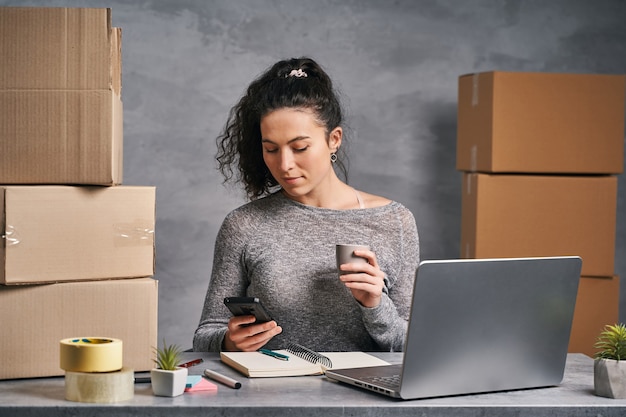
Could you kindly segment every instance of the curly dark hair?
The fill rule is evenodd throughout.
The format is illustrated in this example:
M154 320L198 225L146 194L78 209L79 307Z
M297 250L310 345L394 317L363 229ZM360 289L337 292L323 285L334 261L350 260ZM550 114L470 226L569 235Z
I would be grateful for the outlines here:
M285 108L299 108L312 110L318 123L324 127L328 138L329 133L343 123L343 114L339 100L330 77L312 58L302 57L278 61L250 84L245 94L230 111L226 125L217 139L218 151L216 157L219 169L227 182L234 179L243 183L247 195L251 200L259 198L269 193L278 183L264 163L262 150L260 124L261 118L274 110ZM335 165L347 181L347 171L342 148ZM296 76L291 73L295 70L302 70Z

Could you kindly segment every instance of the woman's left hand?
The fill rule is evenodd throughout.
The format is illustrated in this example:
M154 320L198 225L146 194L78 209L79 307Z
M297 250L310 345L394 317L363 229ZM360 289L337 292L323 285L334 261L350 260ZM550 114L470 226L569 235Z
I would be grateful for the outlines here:
M351 292L355 299L362 305L369 308L377 307L381 300L384 284L384 280L385 274L380 269L375 255L372 251L366 250L355 250L353 255L367 259L367 263L348 263L340 265L340 271L349 271L349 273L340 276L340 279Z

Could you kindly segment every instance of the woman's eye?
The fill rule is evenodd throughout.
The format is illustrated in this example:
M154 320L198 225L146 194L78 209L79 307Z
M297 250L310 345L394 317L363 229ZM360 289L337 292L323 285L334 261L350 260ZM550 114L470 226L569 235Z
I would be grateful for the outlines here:
M276 153L277 151L277 149L267 149L266 147L265 152L268 153Z
M307 146L300 148L296 148L295 151L298 152L302 152L306 151L309 147L308 144Z

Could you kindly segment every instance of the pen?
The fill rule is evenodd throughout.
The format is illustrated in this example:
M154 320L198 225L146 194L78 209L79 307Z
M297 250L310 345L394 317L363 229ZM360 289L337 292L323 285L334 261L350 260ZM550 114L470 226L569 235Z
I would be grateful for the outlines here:
M188 368L199 364L203 362L203 358L199 358L179 365L181 367Z
M266 355L271 356L277 359L286 361L290 359L288 355L281 354L268 349L262 349L264 348L257 350L261 353Z
M237 389L241 388L241 383L233 379L212 370L206 369L205 368L204 375L211 379L219 382L232 388Z

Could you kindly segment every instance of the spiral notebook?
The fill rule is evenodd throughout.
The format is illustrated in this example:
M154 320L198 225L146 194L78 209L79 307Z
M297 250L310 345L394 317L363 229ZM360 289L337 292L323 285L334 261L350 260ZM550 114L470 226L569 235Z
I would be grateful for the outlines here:
M291 344L285 349L272 351L277 354L288 356L287 361L259 352L220 352L220 358L224 363L250 378L259 377L273 377L321 375L328 369L337 369L388 365L389 363L365 352L315 352L297 344Z

